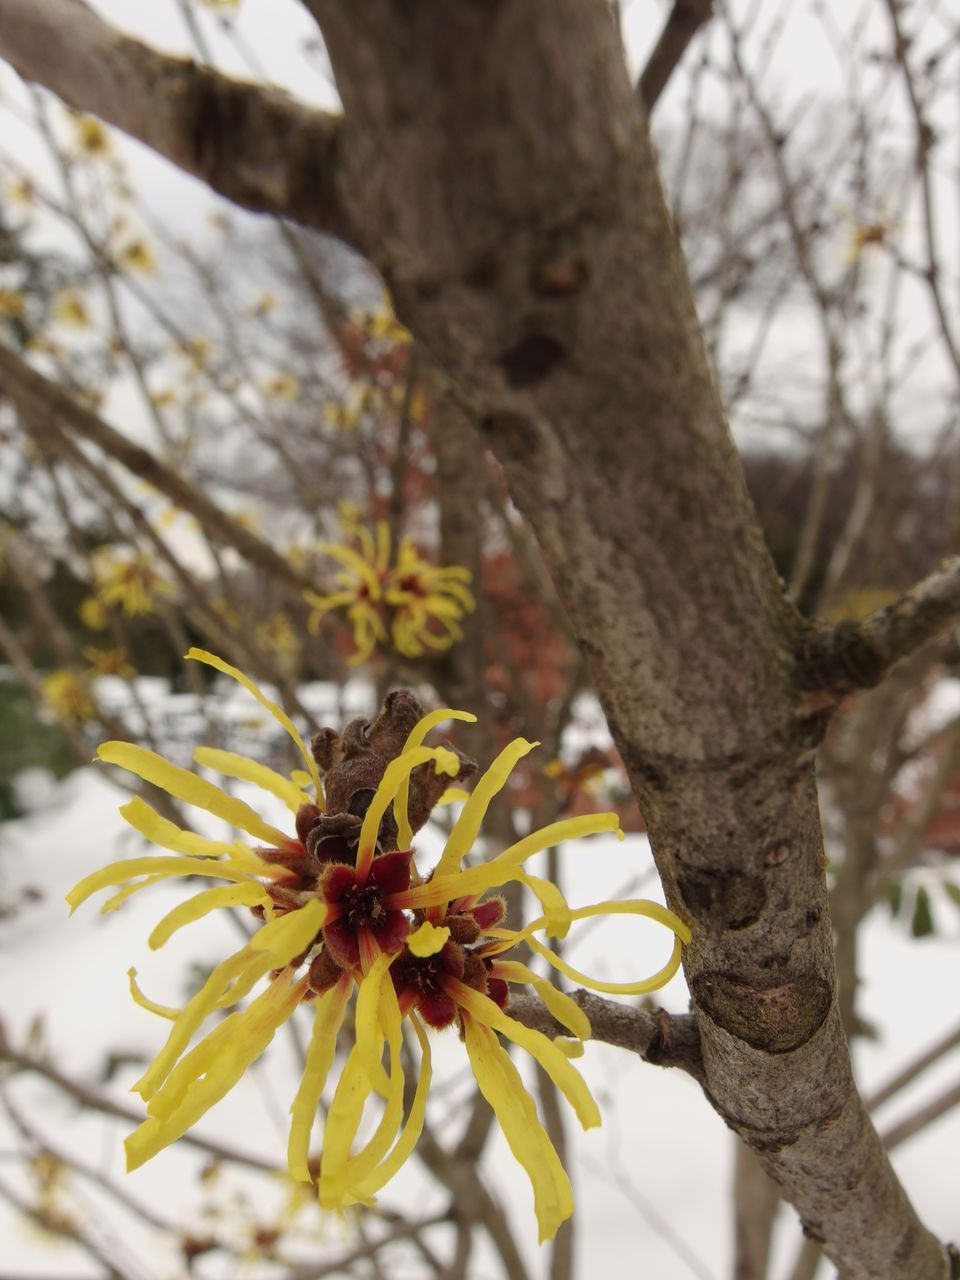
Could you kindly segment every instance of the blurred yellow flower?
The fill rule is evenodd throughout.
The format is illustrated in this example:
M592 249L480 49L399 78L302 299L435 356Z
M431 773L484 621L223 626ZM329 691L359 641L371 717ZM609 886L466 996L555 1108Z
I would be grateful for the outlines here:
M96 716L96 710L88 677L65 668L50 672L41 682L41 691L44 704L57 719L68 724L76 724L91 720Z
M338 402L328 402L323 409L324 419L330 425L343 430L351 430L355 428L362 415L372 407L377 394L376 388L367 381L355 381L350 384L343 399Z
M177 353L186 358L197 372L202 371L206 366L212 351L211 344L206 338L184 338L178 341L175 349Z
M107 626L108 614L106 607L96 596L88 596L81 603L78 609L78 615L84 626L91 630L102 630Z
M351 312L350 317L351 323L366 334L371 340L398 343L408 343L413 340L410 332L397 320L389 303L385 301L381 307L372 310L358 309Z
M152 248L144 238L135 238L124 243L114 251L114 260L121 269L147 274L152 273L156 267L156 260Z
M19 291L0 287L0 314L9 316L16 319L22 317L24 313L26 302L25 296Z
M262 291L256 298L250 309L250 314L257 317L265 316L273 312L278 307L278 299L274 293L267 291Z
M475 600L468 587L472 574L461 566L438 567L423 559L410 538L402 537L393 560L391 532L385 520L376 522L375 536L362 526L349 527L360 547L322 543L318 550L343 566L333 577L338 590L323 594L308 592L305 596L312 609L309 624L311 631L316 632L325 614L342 607L353 630L356 651L349 661L351 666L368 659L377 645L391 644L396 651L410 658L421 656L428 650L443 651L463 636L458 621L475 608Z
M94 646L85 646L82 650L82 655L90 664L92 674L100 676L115 676L125 680L132 680L136 673L129 661L125 648L121 646L101 649Z
M267 398L288 401L295 401L300 395L300 382L292 373L278 373L263 380L261 386L264 394Z
M36 191L31 181L24 178L11 182L7 189L7 197L10 203L16 205L33 206L36 202Z
M258 625L256 629L256 638L261 647L272 653L282 656L295 653L299 647L299 640L297 632L288 614L284 611L279 611Z
M106 129L100 121L91 116L79 114L74 116L73 123L76 143L80 151L87 156L93 158L99 158L109 155L111 150L110 138Z
M90 317L83 297L78 290L70 288L61 291L54 297L52 311L54 319L65 326L77 328L85 328L90 326Z
M128 617L151 614L158 602L173 595L173 585L159 572L153 559L145 554L118 548L110 548L99 551L93 564L93 596L103 606L118 606Z

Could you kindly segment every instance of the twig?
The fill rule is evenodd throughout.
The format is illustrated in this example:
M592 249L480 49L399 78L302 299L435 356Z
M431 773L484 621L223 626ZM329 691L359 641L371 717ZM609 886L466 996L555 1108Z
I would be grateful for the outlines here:
M397 1241L413 1237L431 1227L449 1221L448 1214L444 1212L416 1222L399 1222L394 1224L389 1234L367 1242L343 1254L335 1260L317 1265L303 1265L290 1268L286 1274L286 1280L320 1280L324 1277L347 1275L354 1264L360 1261L374 1258L378 1252Z
M570 994L590 1020L593 1040L631 1050L655 1065L679 1067L702 1083L703 1073L698 1029L693 1015L677 1015L619 1004L579 988ZM553 1036L568 1034L536 997L530 995L512 996L509 1007L511 1016L524 1025Z
M954 1107L960 1104L960 1083L956 1083L941 1094L880 1136L889 1151L914 1136Z
M866 1105L872 1112L908 1085L930 1066L953 1049L960 1046L960 1024L954 1030L933 1045L921 1055L910 1063L887 1083L866 1099Z
M960 556L943 561L939 568L889 605L869 615L861 622L844 622L828 627L811 627L803 638L798 656L798 682L800 689L830 692L837 696L879 684L891 668L960 621Z
M637 85L638 94L648 113L652 112L656 103L683 57L691 41L712 14L712 0L674 0L673 6L658 40L648 59Z
M314 583L265 542L226 513L191 484L148 451L135 444L84 407L6 348L0 347L0 388L30 420L32 428L40 432L44 422L53 422L55 429L93 444L132 473L165 494L177 506L196 517L209 537L224 546L232 548L266 573L300 591L313 588Z
M125 1106L66 1076L47 1063L20 1052L6 1044L0 1042L0 1063L7 1063L17 1069L29 1071L47 1080L72 1097L83 1106L139 1125L144 1117L134 1108ZM284 1170L271 1161L212 1140L205 1139L189 1131L179 1140L221 1160L237 1164L273 1175L284 1174Z

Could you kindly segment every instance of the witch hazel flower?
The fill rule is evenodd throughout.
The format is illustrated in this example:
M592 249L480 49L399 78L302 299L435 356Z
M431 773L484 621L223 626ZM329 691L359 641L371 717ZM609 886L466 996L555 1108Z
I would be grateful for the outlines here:
M590 1038L590 1024L578 1005L548 980L506 954L521 941L567 977L593 989L631 996L660 987L676 972L689 930L676 915L654 902L607 902L571 910L555 885L526 873L524 865L534 854L559 843L602 832L621 834L615 813L568 818L531 833L488 861L465 867L489 805L534 743L519 738L508 745L475 783L432 870L418 868L412 839L436 805L473 774L476 765L449 744L426 746L425 736L444 720L475 721L470 713L444 709L425 715L413 695L402 690L389 695L379 719L318 733L308 749L290 719L237 669L201 649L188 654L240 682L289 732L306 766L287 777L243 756L202 747L194 754L199 765L256 785L289 806L293 835L269 824L250 806L205 779L131 743L106 743L100 759L126 768L180 800L223 819L249 838L216 841L175 825L138 798L120 809L128 823L167 852L116 862L83 879L67 897L72 909L101 889L117 889L100 910L116 910L129 895L171 876L199 876L227 882L200 891L167 913L147 938L152 949L162 946L181 928L220 908L248 908L261 924L247 943L216 966L198 993L180 1009L148 1000L129 971L133 999L171 1024L165 1044L134 1088L146 1102L147 1117L126 1141L128 1168L134 1169L182 1135L230 1090L268 1046L278 1028L301 1007L313 1012L303 1074L291 1106L288 1164L293 1179L315 1183L321 1204L329 1210L370 1203L413 1152L423 1128L432 1074L430 1034L450 1028L459 1035L480 1091L493 1108L512 1152L531 1180L541 1241L550 1237L574 1209L571 1185L501 1036L531 1055L558 1087L585 1128L600 1124L599 1110L565 1046L509 1017L509 989L518 983L535 991L575 1042ZM563 936L574 922L592 916L625 913L649 917L671 929L675 941L669 962L648 980L617 984L597 982L566 965L538 936ZM534 893L543 913L519 930L506 927L504 900L494 891L517 881ZM404 1026L410 1026L420 1053L416 1084L410 1099L404 1070ZM318 1159L310 1155L322 1095L335 1073ZM378 1118L372 1129L363 1125L370 1107ZM225 1010L233 1010L203 1034L206 1025ZM344 1029L353 1002L352 1039Z

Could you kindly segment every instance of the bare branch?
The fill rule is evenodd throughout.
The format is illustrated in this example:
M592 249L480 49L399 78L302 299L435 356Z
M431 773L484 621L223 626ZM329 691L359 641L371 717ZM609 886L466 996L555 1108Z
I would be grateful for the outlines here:
M844 622L832 627L811 629L803 640L798 658L798 681L802 689L828 691L837 695L877 685L891 668L960 621L960 557L943 561L939 568L891 604L871 614L860 623Z
M691 1015L673 1015L661 1010L633 1007L608 1000L579 988L570 995L586 1014L591 1023L592 1039L635 1052L651 1064L680 1068L702 1083L704 1078L696 1019ZM511 997L510 1014L524 1025L552 1036L567 1034L566 1030L534 995Z
M136 1108L125 1106L81 1083L66 1076L48 1063L17 1050L5 1042L0 1040L0 1064L6 1063L18 1070L25 1070L42 1077L73 1098L82 1106L136 1124L140 1124L144 1117ZM274 1175L282 1172L279 1166L268 1160L201 1137L190 1131L181 1138L182 1142L219 1159Z
M637 91L648 113L651 112L694 37L712 15L712 0L674 0L673 6L658 40L650 55L638 82Z
M872 1110L877 1108L908 1085L930 1066L937 1062L944 1055L960 1045L960 1024L948 1034L911 1062L894 1077L867 1099L867 1106Z
M349 233L336 190L339 117L303 105L279 91L233 80L191 61L161 54L104 23L82 0L0 0L0 53L24 78L41 84L78 109L97 115L150 147L233 202L251 210L286 216L349 240Z
M888 1149L892 1149L914 1136L924 1128L933 1123L950 1110L960 1104L960 1083L955 1083L925 1105L883 1134L882 1139Z
M130 440L84 407L6 348L0 346L0 393L8 395L38 434L62 433L91 442L135 475L161 491L177 506L196 517L209 537L223 546L233 548L252 564L299 592L315 585L268 544L226 513L184 478L148 451Z

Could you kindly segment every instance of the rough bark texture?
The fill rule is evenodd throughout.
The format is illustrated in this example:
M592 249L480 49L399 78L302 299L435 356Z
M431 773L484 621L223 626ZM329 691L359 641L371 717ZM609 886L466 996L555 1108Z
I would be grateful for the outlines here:
M346 113L337 141L335 172L323 174L330 139L317 139L315 215L301 199L287 211L316 226L329 227L330 192L356 245L380 268L393 291L400 314L452 385L504 468L514 499L536 531L642 806L669 902L694 926L684 965L699 1026L706 1093L720 1114L749 1144L847 1280L945 1280L947 1254L920 1223L896 1179L854 1087L838 1007L813 763L831 699L815 695L795 657L802 629L763 547L704 353L685 270L666 211L641 108L628 78L606 0L307 0L325 36ZM145 95L107 45L86 42L68 73L40 57L23 70L149 141L144 115L169 118L162 83ZM10 49L9 15L16 10L30 31L33 13L80 14L78 0L0 0L1 51ZM237 171L251 171L251 151L231 132ZM295 136L287 160L303 159ZM119 89L90 87L117 77Z

